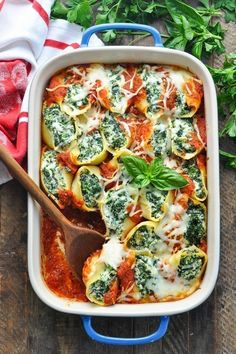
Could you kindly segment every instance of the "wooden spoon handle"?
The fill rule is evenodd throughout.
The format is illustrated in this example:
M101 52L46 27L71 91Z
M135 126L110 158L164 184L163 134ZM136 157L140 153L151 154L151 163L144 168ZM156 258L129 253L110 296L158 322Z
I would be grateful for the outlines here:
M69 220L65 217L48 197L44 193L28 175L24 170L14 159L10 154L6 148L0 143L0 160L2 160L9 170L13 177L15 177L39 204L44 210L47 214L51 216L54 221L58 224L63 227L63 224L70 224Z

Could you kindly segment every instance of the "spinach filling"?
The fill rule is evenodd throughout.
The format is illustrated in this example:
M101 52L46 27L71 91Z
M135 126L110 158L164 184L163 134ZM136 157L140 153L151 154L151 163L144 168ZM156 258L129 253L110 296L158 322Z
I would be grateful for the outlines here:
M156 258L152 258L142 255L137 255L136 257L135 272L135 278L136 284L142 296L153 294L153 290L149 287L153 287L156 281L155 281L157 277L157 269L158 261Z
M104 207L104 215L105 221L107 226L110 231L110 236L114 235L119 236L119 235L122 231L122 229L123 223L128 214L127 212L127 208L129 204L131 201L131 199L128 193L125 189L121 189L113 190L112 189L108 191Z
M191 135L194 131L193 124L193 120L190 118L186 119L177 118L173 120L173 131L174 133L172 139L176 150L180 152L188 153L192 153L196 150L194 146L190 144L191 139Z
M81 137L78 144L79 152L78 160L82 161L80 162L85 162L90 160L102 152L103 148L103 143L101 135L99 131L97 130L93 130L93 131L86 135Z
M198 253L194 250L186 250L181 256L179 265L177 271L178 271L178 275L188 281L190 281L198 276L202 268L204 262L204 258L197 254Z
M45 125L51 133L53 135L54 145L56 148L59 147L64 147L70 144L75 138L76 129L75 128L75 124L73 120L66 114L61 111L59 105L53 105L45 108L43 113Z
M183 115L187 114L191 111L191 107L188 106L185 100L185 95L182 93L178 91L176 97L176 103L177 111L176 113L182 116Z
M81 190L82 192L83 198L85 201L86 206L90 208L97 207L97 201L101 194L102 190L98 177L94 174L90 173L89 170L83 170L83 171L80 175Z
M147 249L153 252L157 251L158 247L158 244L160 240L159 236L156 234L153 228L145 226L140 226L135 232L129 240L127 244L127 246L131 249L140 250Z
M169 142L169 130L167 127L163 127L160 125L156 124L154 128L153 134L151 138L151 144L153 148L155 156L164 155L164 154L168 154L170 153Z
M118 109L123 106L121 104L125 97L125 94L122 92L120 87L122 76L122 72L124 68L118 65L118 66L109 71L108 72L108 77L110 80L110 91L111 95L110 99L112 103L113 107Z
M160 218L163 214L163 212L162 207L165 201L166 197L168 193L167 191L162 191L155 188L151 186L148 186L147 189L146 194L146 198L150 205L151 211L151 216L156 219Z
M63 103L69 106L73 109L73 108L77 109L81 107L86 106L88 103L87 90L83 89L85 88L79 84L73 84L68 87L67 93L64 99Z
M201 199L205 197L206 196L203 181L201 174L201 172L197 165L195 160L188 160L190 161L185 161L183 165L183 171L186 172L193 181L195 186L195 192L197 197Z
M58 190L61 190L66 188L66 184L64 178L62 174L62 168L59 167L57 160L57 154L55 151L49 150L50 151L46 151L43 155L42 162L42 179L45 186L49 193L55 196L56 197L58 197Z
M160 99L161 91L160 87L161 85L161 79L157 76L155 72L149 72L145 69L143 70L145 70L142 76L142 79L145 84L146 93L147 97L147 101L149 105L147 112L151 114L155 113L159 110L158 101Z
M107 112L103 120L101 125L101 129L103 132L109 147L115 150L122 148L126 143L127 142L126 137L124 132L117 121L112 115Z
M199 245L201 241L205 236L206 232L206 227L205 214L204 210L201 205L190 203L188 209L186 213L188 217L187 228L186 232L185 232L184 236L188 243L188 244L193 245L199 246Z
M112 282L115 279L116 275L116 271L111 266L107 265L103 271L100 275L100 279L97 280L89 286L89 294L96 298L99 301L103 301L105 295L109 289Z

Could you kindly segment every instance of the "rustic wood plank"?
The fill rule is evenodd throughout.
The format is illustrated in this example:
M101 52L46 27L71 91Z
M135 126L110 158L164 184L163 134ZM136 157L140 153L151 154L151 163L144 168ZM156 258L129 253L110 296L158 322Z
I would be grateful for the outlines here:
M219 277L216 289L216 329L217 333L215 338L216 344L216 349L215 353L220 354L236 354L236 328L235 324L236 312L236 265L235 261L236 249L236 201L235 197L236 187L236 175L235 170L231 170L224 167L223 163L221 161L220 168L220 173L221 213L221 259ZM225 24L224 20L221 19L222 24L227 29L224 42L227 53L236 53L236 24L234 23ZM225 140L221 140L221 146L227 151L236 151L236 143L235 139L227 139ZM214 57L214 66L221 66L224 60L224 55ZM223 124L222 117L219 117L219 124L221 128Z
M139 337L146 336L154 332L157 328L159 323L159 319L155 317L151 317L147 318L136 318L134 321L134 329L135 337ZM150 344L137 346L135 346L134 352L135 354L150 353L162 353L162 340Z
M19 185L12 181L0 187L0 203L1 207L0 220L0 260L1 282L0 293L1 297L0 318L0 353L14 353L12 354L24 353L27 343L28 332L27 323L30 309L27 302L27 289L26 285L27 281L26 254L26 242L27 238L26 229L26 197L25 193Z
M192 353L188 351L188 347L189 327L189 315L188 313L184 313L184 314L172 316L170 318L170 322L169 329L167 334L163 339L163 354L188 354Z
M215 345L216 337L216 325L215 327L216 319L216 313L215 294L213 293L211 297L204 303L200 306L189 313L189 349L188 353L195 354L216 354L216 343Z

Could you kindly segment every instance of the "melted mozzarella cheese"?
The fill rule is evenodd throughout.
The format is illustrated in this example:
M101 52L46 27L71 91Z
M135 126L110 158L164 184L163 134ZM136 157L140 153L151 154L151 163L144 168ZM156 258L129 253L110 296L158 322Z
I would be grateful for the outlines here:
M101 262L103 262L115 269L117 269L121 263L123 258L124 256L125 258L126 253L123 248L123 246L116 237L111 237L111 239L105 244L104 244L99 260Z
M175 204L171 205L168 210L168 212L157 227L157 231L156 231L159 237L166 241L170 238L172 243L178 243L181 241L177 239L176 240L177 236L183 235L186 231L188 225L189 217L187 214L185 209L178 203L178 199L181 198L181 193L177 198Z
M185 78L190 76L184 71L180 70L176 71L172 70L170 72L170 77L172 81L178 90L181 92L183 91L183 86L186 80L187 79Z
M85 85L91 87L95 84L97 80L100 80L103 88L109 85L109 79L106 72L105 68L101 65L97 64L98 65L93 65L88 69Z

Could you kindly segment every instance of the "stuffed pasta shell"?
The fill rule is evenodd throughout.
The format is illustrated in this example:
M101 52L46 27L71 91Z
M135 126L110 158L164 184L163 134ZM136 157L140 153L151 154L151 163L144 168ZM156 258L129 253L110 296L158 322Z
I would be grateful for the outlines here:
M103 306L115 304L119 288L118 287L118 281L116 275L116 270L111 266L100 260L101 251L97 251L89 257L86 261L83 268L83 280L86 287L86 296L91 302Z
M165 191L159 190L150 184L150 185L145 188L142 189L140 193L140 204L143 216L147 219L153 221L157 222L161 220L164 216L167 210L170 203L172 202L173 198L173 193L170 191Z
M166 118L164 119L157 119L154 125L153 126L152 133L151 137L149 141L149 150L153 152L155 157L160 156L161 156L165 157L171 154L171 137L170 120Z
M73 181L71 189L73 194L73 203L77 206L86 211L94 211L98 209L98 201L102 194L103 187L102 184L102 180L99 168L94 166L81 166L78 170Z
M204 144L201 139L195 127L196 122L195 118L184 119L180 118L176 118L172 120L171 128L172 144L172 152L176 155L182 158L187 160L192 158L198 154L204 147Z
M67 114L73 117L79 116L87 111L91 108L91 94L88 88L80 83L75 83L77 84L72 84L68 86L65 97L64 98L61 104L61 110Z
M64 208L68 204L70 203L72 193L71 192L71 187L73 176L70 172L68 168L58 162L57 157L57 152L50 150L44 149L41 158L41 168L40 166L41 181L43 188L50 198L56 202L60 208Z
M95 303L102 305L111 305L115 303L119 292L120 288L117 276L117 272L127 253L124 249L123 245L116 237L112 237L109 241L104 244L102 250L97 251L88 258L83 268L83 280L85 284L86 288L86 294L89 300Z
M130 132L125 129L122 120L119 119L120 117L111 113L111 112L107 111L102 121L100 126L102 134L106 143L106 147L107 151L108 151L114 155L118 155L131 144L131 136Z
M201 154L196 157L196 158L184 161L181 167L183 173L187 175L188 179L190 179L190 190L192 198L193 198L199 201L203 201L207 198L206 180L205 155ZM184 189L181 190L184 191Z
M185 241L187 245L192 245L199 246L206 236L207 219L206 212L206 208L204 204L197 201L192 200L194 199L189 199L185 217L186 222L185 223L185 229L183 234Z
M74 143L77 137L77 131L78 129L75 121L69 116L65 113L61 111L59 104L53 104L49 106L44 106L43 112L42 129L42 136L45 143L52 149L59 151L63 150L69 147L73 143Z
M165 92L163 102L164 107L171 111L172 114L176 117L185 118L189 118L193 116L197 111L200 106L203 94L203 90L201 81L195 77L192 73L183 69L178 68L174 67L166 67L166 72L164 76L165 86Z
M100 203L100 209L102 217L106 226L107 231L106 236L110 237L114 236L120 239L122 239L126 236L129 231L135 224L135 223L129 215L130 211L130 206L131 208L134 198L130 194L126 186L120 186L117 188L113 188L109 189L105 194L104 192L103 198Z
M94 86L97 98L101 105L105 108L112 112L117 113L124 114L132 102L133 97L137 94L141 86L141 81L134 66L129 66L124 68L122 65L115 65L117 66L95 64L90 67L88 71L88 80L95 82Z
M135 226L128 234L124 241L126 248L133 251L137 254L154 254L158 255L169 251L168 245L161 239L156 231L157 227L156 223L149 221L144 221Z
M78 139L74 148L70 152L70 157L73 164L78 165L92 164L97 165L101 163L106 157L107 153L105 146L104 141L99 129L95 129L82 134Z
M161 116L164 112L163 101L164 83L163 85L162 75L163 75L161 71L159 71L160 67L153 67L149 65L143 65L140 70L139 74L141 78L142 82L142 88L137 95L135 99L135 105L141 113L142 112L149 119L154 120Z

